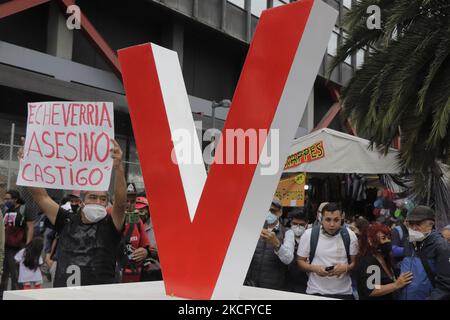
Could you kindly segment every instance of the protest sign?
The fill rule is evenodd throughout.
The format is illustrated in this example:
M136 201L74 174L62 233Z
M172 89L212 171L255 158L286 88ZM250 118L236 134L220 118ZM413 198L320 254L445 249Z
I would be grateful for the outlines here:
M37 102L28 104L28 111L26 137L24 148L24 156L21 162L17 181L17 185L70 190L88 190L101 191L108 190L110 181L113 162L110 152L113 145L110 139L114 139L114 121L113 104L109 102Z

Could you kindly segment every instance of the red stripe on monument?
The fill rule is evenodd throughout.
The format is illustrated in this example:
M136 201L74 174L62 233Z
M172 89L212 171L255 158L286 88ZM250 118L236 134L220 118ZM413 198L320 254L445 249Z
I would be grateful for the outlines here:
M122 68L122 72L129 106L129 110L140 161L155 232L158 243L158 249L164 276L167 292L174 292L170 285L173 281L177 282L180 271L180 262L177 258L176 251L179 247L178 236L187 234L190 226L190 220L178 166L172 162L171 157L173 146L171 135L152 49L150 45L146 44L119 51L119 56Z

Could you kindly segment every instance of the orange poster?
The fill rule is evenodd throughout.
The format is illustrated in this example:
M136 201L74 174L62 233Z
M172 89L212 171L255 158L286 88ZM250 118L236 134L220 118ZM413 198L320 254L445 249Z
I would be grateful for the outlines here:
M280 181L275 194L276 197L279 198L283 206L295 206L299 207L304 206L304 196L305 192L304 188L306 179L306 174L302 173L300 174Z

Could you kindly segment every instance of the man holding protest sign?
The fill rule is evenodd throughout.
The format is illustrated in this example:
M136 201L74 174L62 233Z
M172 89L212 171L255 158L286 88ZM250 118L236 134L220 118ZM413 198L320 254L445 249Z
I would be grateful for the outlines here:
M111 155L114 161L113 168L115 175L114 195L115 199L111 215L106 214L106 208L108 201L108 191L84 191L82 195L84 206L77 214L70 214L68 210L63 209L54 201L50 198L45 188L29 187L34 200L52 223L59 234L59 254L54 286L57 287L113 283L115 278L115 268L117 247L120 241L124 222L126 202L126 184L122 159L122 152L118 142L111 140L114 146L111 150ZM22 148L18 155L21 160L23 156Z
M122 150L114 138L113 104L104 102L95 103L83 102L45 102L28 104L27 139L23 141L25 146L19 150L20 168L17 184L29 187L34 200L47 217L59 235L58 244L58 261L54 282L54 287L106 284L115 282L115 271L117 251L124 225L127 196L125 175L122 160ZM61 207L50 198L45 188L80 190L86 190L81 193L82 205L74 213ZM106 210L109 196L107 191L112 171L115 171L114 188L114 204L110 215Z

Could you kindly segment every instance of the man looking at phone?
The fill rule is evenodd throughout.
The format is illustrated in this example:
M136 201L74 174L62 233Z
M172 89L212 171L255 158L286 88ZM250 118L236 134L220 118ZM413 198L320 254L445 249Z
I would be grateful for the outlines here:
M283 263L275 252L283 242L285 232L285 228L280 222L278 212L282 210L272 203L271 207L266 217L266 220L256 247L244 284L248 286L253 286L277 290L284 290L287 271L287 266Z
M329 203L323 207L321 224L305 231L300 242L297 254L298 256L297 262L300 268L309 273L309 276L306 293L334 298L349 300L353 300L350 272L354 267L355 263L355 258L358 251L358 244L356 235L350 229L342 227L342 221L343 213L339 206L335 203Z

